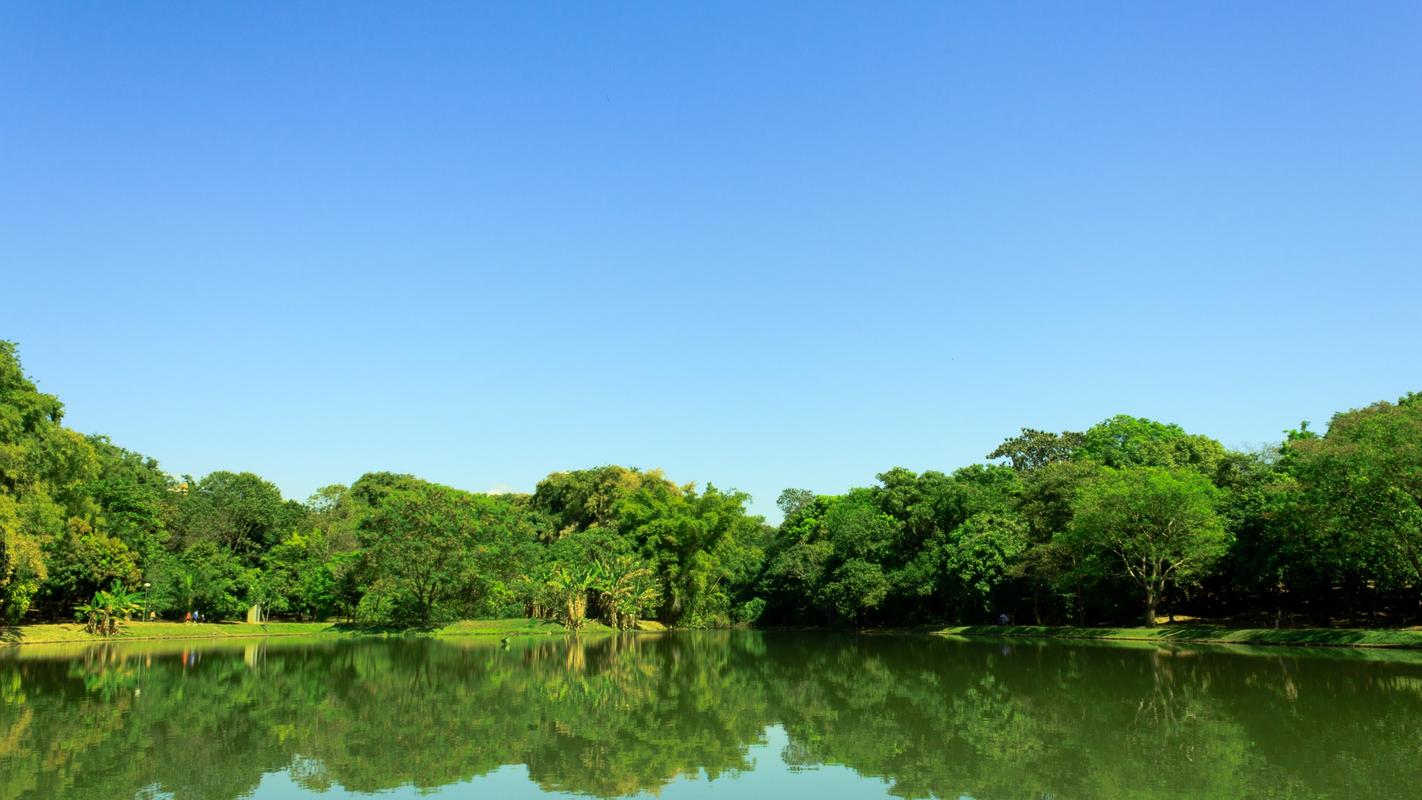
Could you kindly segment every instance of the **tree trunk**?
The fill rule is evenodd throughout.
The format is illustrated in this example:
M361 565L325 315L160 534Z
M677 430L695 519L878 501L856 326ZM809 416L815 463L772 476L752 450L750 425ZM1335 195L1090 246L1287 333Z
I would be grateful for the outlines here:
M1146 589L1146 617L1145 621L1147 627L1155 627L1156 623L1156 616L1159 599L1155 584L1149 584Z

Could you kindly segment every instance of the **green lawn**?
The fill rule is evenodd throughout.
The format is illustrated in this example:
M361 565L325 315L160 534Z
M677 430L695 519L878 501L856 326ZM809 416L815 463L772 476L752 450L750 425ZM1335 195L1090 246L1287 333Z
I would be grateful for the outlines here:
M1242 629L1186 624L1177 624L1151 628L1110 628L1031 626L960 626L946 628L935 632L944 635L974 637L1024 637L1050 639L1088 639L1269 645L1407 648L1422 648L1422 629L1348 629L1342 628Z
M0 645L38 644L127 640L162 640L286 636L316 636L409 635L438 636L501 636L561 635L566 632L562 625L544 620L515 618L494 620L466 620L428 629L406 629L325 623L279 622L252 624L239 622L221 623L133 622L123 624L117 636L105 637L88 634L79 623L60 623L25 625L0 628ZM605 632L611 630L597 623L590 623L583 629L585 633Z
M464 620L429 629L410 630L390 629L368 629L357 626L346 629L354 633L391 633L399 635L414 634L437 636L509 636L532 635L563 635L568 632L561 624L551 621L526 618L511 618L488 620ZM581 633L594 633L611 632L611 628L589 620L582 629Z

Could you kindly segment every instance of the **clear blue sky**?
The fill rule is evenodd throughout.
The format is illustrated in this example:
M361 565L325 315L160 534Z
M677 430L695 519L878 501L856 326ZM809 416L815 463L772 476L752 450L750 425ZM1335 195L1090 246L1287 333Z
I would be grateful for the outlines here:
M976 461L1020 426L1077 430L1118 412L1165 419L1239 447L1277 440L1282 429L1422 386L1422 3L1273 3L774 3L68 4L32 2L0 10L0 337L19 341L27 371L67 403L69 423L156 457L174 474L252 469L297 497L375 469L404 471L469 489L531 489L546 472L611 463L664 468L673 479L746 489L772 518L776 494L789 485L836 493L892 466L949 469Z

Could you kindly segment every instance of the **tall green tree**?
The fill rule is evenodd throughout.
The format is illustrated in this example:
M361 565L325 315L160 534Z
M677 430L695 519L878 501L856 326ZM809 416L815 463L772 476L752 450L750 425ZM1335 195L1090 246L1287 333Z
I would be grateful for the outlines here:
M46 543L44 549L48 577L42 587L42 603L48 605L53 616L61 616L81 600L92 597L102 588L116 584L131 588L142 581L137 556L122 540L95 529L83 520L72 518L66 530Z
M1137 467L1177 467L1193 469L1211 477L1226 451L1220 443L1205 436L1187 433L1178 425L1125 415L1117 415L1089 428L1084 434L1077 456L1091 459L1107 467L1119 469Z
M434 620L442 602L454 594L471 569L469 554L474 533L471 518L473 497L466 493L436 485L423 484L389 491L360 524L361 541L375 578L370 590L389 607L379 615L424 624Z
M939 560L940 591L954 618L964 620L981 615L993 608L995 599L1010 579L1013 569L1028 546L1026 525L1017 516L1008 514L978 513L958 526L936 547Z
M152 584L151 596L152 610L180 620L188 611L199 611L204 617L216 620L241 618L254 600L251 590L256 581L253 569L245 566L235 555L214 541L204 539L181 551L167 553L149 566L149 580Z
M0 341L0 618L17 619L25 613L49 573L41 552L44 545L67 530L70 519L89 520L97 509L81 488L98 473L98 459L86 438L62 426L63 406L55 396L41 392L23 372L14 342Z
M1168 589L1187 587L1201 577L1227 550L1227 533L1217 509L1221 492L1199 473L1186 469L1158 467L1137 467L1117 470L1108 468L1100 477L1083 486L1074 504L1072 521L1063 541L1082 555L1083 568L1101 575L1122 575L1140 591L1146 625L1155 625L1158 608Z
M1413 393L1394 403L1383 402L1336 415L1322 437L1298 437L1286 444L1288 470L1298 483L1299 511L1309 519L1318 533L1316 548L1330 558L1334 580L1348 579L1351 573L1385 587L1422 590L1422 394Z
M274 484L250 472L216 471L191 484L178 502L178 519L184 543L188 545L201 541L212 541L227 549L250 567L258 564L263 552L279 543L283 536L302 521L304 510L301 504L285 501Z
M619 523L619 504L640 490L661 493L678 489L657 470L645 471L613 465L590 469L553 473L539 483L532 498L532 507L557 522L556 528L549 533L555 537L595 527L617 527Z
M734 603L752 585L761 568L764 554L765 529L761 518L748 515L745 508L750 496L740 492L720 490L709 484L703 492L690 485L679 487L667 481L647 481L616 504L615 529L629 539L635 552L654 566L661 580L662 605L658 618L669 623L692 626L729 624Z
M1052 464L1070 460L1085 445L1085 436L1079 432L1054 433L1030 428L1022 428L1020 434L1007 439L985 458L992 459L1006 459L1012 468L1020 472L1029 472Z
M22 510L14 498L0 493L0 618L16 622L29 608L32 600L48 576L39 540L27 531L21 516Z
M176 511L177 494L175 481L163 471L156 460L115 445L105 436L90 436L88 440L98 458L99 466L96 475L87 482L82 490L98 505L98 517L95 527L123 542L131 552L142 558L153 556L166 545Z
M1073 504L1082 486L1100 475L1104 467L1089 458L1049 463L1024 475L1021 493L1017 496L1014 511L1027 524L1028 544L1020 559L1011 569L1017 581L1020 610L1029 614L1039 622L1047 618L1080 622L1089 604L1085 601L1099 599L1099 593L1087 592L1088 577L1076 568L1081 555L1064 545L1061 535L1070 527L1073 516Z
M811 490L800 488L785 488L777 498L777 505L783 516L788 518L815 501L816 494Z
M405 481L381 494L377 503L361 521L358 533L371 579L365 601L366 613L373 618L426 624L445 618L505 607L514 600L517 578L531 568L528 553L534 542L535 528L528 520L526 505L511 497L474 494L420 481Z

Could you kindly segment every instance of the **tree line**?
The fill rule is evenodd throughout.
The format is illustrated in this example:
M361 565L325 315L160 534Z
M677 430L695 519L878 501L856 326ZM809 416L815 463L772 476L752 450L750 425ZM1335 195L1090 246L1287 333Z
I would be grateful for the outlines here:
M1339 413L1321 435L1303 424L1274 446L1243 453L1172 424L1119 414L1078 433L1023 429L977 463L949 473L890 468L874 484L831 496L789 488L778 498L784 521L777 527L748 512L745 493L673 482L659 471L613 466L553 473L530 494L477 494L386 471L367 473L350 485L326 486L304 502L283 498L276 485L250 472L219 471L200 478L170 476L151 458L63 426L63 405L25 376L14 343L0 342L0 613L6 620L66 619L107 591L143 613L178 619L195 610L212 620L257 615L417 626L459 617L534 616L559 620L574 630L593 618L622 629L650 620L684 628L739 624L888 626L947 622L1154 623L1160 615L1363 624L1417 617L1422 591L1422 394Z

